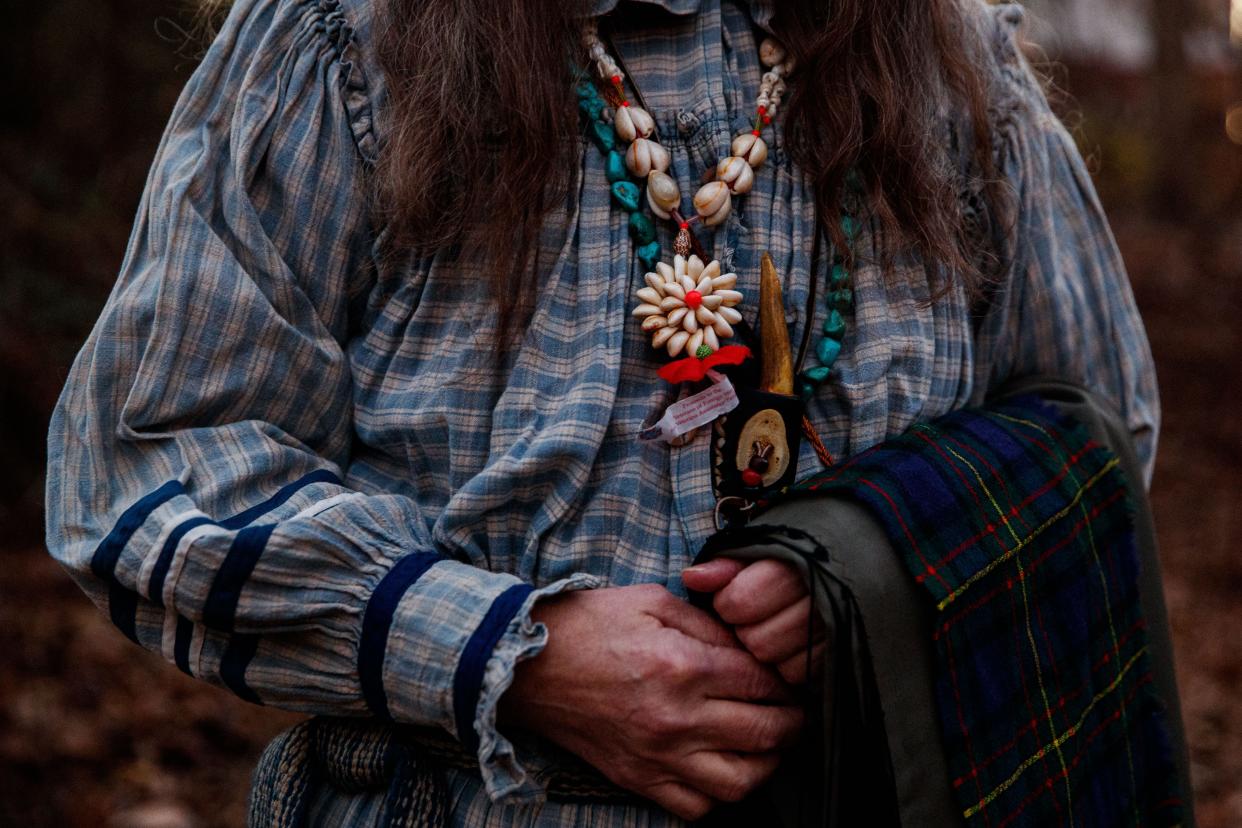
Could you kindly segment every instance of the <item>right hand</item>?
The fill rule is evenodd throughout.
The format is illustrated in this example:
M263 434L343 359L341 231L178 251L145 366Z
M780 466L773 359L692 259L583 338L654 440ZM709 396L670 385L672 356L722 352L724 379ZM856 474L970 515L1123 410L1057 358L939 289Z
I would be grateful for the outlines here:
M704 816L717 801L739 801L777 770L780 749L792 743L803 723L803 714L778 674L748 653L725 627L656 584L566 593L537 603L532 616L549 627L548 645L538 656L518 665L513 686L501 697L501 721L536 732L586 760L618 785L650 799L682 818L693 820Z

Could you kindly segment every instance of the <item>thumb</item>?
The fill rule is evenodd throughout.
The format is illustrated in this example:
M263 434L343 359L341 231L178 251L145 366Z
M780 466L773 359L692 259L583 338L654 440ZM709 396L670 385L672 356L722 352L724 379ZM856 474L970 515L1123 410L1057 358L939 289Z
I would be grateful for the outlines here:
M687 589L697 592L706 593L715 593L727 586L741 570L749 564L740 560L729 558L718 558L713 560L684 569L682 573L682 580Z

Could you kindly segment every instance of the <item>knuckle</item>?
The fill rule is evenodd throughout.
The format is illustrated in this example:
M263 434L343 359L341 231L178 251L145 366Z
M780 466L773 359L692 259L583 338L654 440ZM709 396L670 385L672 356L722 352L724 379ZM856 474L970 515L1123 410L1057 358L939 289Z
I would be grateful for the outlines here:
M720 791L720 798L725 801L732 802L737 802L745 798L756 785L758 780L754 779L752 774L739 769L732 772L721 782Z

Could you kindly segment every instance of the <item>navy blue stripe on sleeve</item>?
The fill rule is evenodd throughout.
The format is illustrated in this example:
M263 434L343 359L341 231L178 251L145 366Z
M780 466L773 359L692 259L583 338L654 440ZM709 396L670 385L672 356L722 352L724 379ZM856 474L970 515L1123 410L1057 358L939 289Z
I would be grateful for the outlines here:
M455 674L453 698L457 735L460 742L472 751L478 748L478 737L473 727L486 664L500 639L533 589L529 584L515 584L498 596L466 644Z
M232 637L227 645L221 660L219 671L222 682L241 699L256 704L262 704L261 700L245 681L245 671L257 651L259 636L251 634L240 634Z
M358 665L362 692L369 709L379 718L391 721L387 699L383 683L383 667L389 633L397 607L407 590L435 564L443 559L435 553L415 553L402 558L394 565L377 586L368 602L364 615L358 653Z
M244 528L236 535L224 560L217 571L203 608L203 623L213 629L225 632L232 632L235 614L243 587L254 569L277 523Z
M135 643L139 643L136 631L136 620L138 600L138 594L123 587L116 580L109 582L109 613L112 623L128 638Z
M220 521L219 525L226 529L238 529L248 525L258 518L272 511L285 503L301 490L316 483L328 483L341 486L341 481L337 475L325 468L310 473L283 487L267 500L242 512Z
M241 528L284 504L300 491L316 483L342 484L338 476L324 468L310 473L283 487L266 500L237 514L216 522L202 515L191 518L178 525L169 535L152 570L148 587L148 597L162 607L162 594L165 581L178 545L187 533L195 527L208 524L231 530Z
M95 577L108 582L114 578L116 565L124 548L135 533L157 508L177 496L185 493L184 487L178 480L171 480L139 500L123 512L113 528L96 549L91 562L91 569Z
M187 675L193 676L189 661L189 653L194 630L193 623L185 617L178 616L175 632L174 651L174 660L178 668Z
M149 599L159 606L163 606L163 598L162 594L166 578L179 543L190 530L201 525L214 524L209 518L200 515L188 519L177 526L170 532L152 569L148 587L148 593Z

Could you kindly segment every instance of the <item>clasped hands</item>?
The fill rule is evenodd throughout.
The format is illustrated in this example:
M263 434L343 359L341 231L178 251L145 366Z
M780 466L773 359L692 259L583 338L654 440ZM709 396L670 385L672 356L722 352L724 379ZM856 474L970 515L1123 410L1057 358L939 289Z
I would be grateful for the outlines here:
M812 646L812 664L820 665L825 645L822 625L817 616L809 627L810 599L800 572L788 564L767 559L751 563L721 558L682 572L687 589L713 594L713 606L720 620L680 600L661 585L640 585L566 593L536 604L533 617L549 627L549 642L541 654L518 665L513 685L501 699L501 721L536 732L585 759L618 785L635 792L686 819L699 819L720 801L739 801L777 770L781 750L796 741L804 719L792 687L806 681L807 647Z

